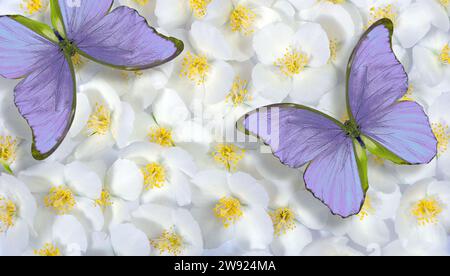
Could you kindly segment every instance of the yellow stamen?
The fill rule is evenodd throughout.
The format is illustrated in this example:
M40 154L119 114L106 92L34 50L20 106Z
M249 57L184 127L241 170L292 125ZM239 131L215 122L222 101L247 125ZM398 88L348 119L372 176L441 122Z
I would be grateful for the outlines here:
M0 136L0 163L6 164L9 165L13 163L15 161L16 157L17 144L17 140L12 138L11 136Z
M207 15L207 9L208 5L213 1L211 0L189 0L189 4L193 12L195 17L200 19Z
M166 171L164 167L157 163L151 163L140 169L144 178L144 185L146 190L154 189L157 188L161 188L165 185L166 179Z
M175 145L172 136L172 131L166 128L160 127L156 127L151 129L149 134L148 135L149 140L150 142L158 144L164 147L172 147Z
M69 188L63 187L52 187L48 195L44 198L44 202L45 206L52 209L58 213L59 215L63 215L69 213L75 207L76 203L74 196L72 192Z
M301 73L309 63L309 60L307 56L301 52L297 50L292 48L288 48L285 53L283 57L284 58L278 58L276 62L275 61L275 66L278 66L283 74L289 77L292 77Z
M41 256L53 257L56 256L61 256L61 252L60 251L57 247L50 243L46 243L43 247L43 248L38 250L34 250L34 255Z
M371 197L368 196L367 195L363 206L358 216L360 219L360 221L362 221L368 217L370 215L374 214L375 210L372 205L372 201Z
M220 199L218 205L217 203L215 207L213 210L216 217L221 220L225 228L229 228L231 225L235 223L244 215L242 210L241 209L241 204L239 200L235 198L231 197L224 197Z
M442 50L442 51L439 58L442 63L448 65L450 64L450 48L449 44L446 44Z
M441 4L442 5L445 7L449 6L450 4L450 0L439 0L439 1Z
M338 46L338 41L335 39L330 39L329 44L330 44L329 49L330 47L330 57L329 62L331 62L336 61L337 57Z
M292 231L296 228L294 212L289 208L280 208L272 212L269 213L269 214L272 220L274 228L275 234L276 236L280 236L287 233L288 231Z
M247 81L243 80L240 79L240 77L236 77L233 84L230 92L227 96L226 101L227 99L227 102L231 101L235 107L239 106L248 101L252 101L252 96L250 95L248 90L247 87Z
M399 100L401 101L414 101L413 95L414 89L413 85L409 85L408 89L404 96Z
M27 14L32 15L38 12L41 12L45 8L41 0L23 0L23 3L20 4L21 9L25 11Z
M184 58L182 63L182 67L180 77L186 77L190 80L194 82L198 85L205 83L207 75L208 75L210 68L207 58L203 55L194 55L188 52Z
M372 7L370 10L370 17L367 28L371 26L372 24L381 19L386 18L390 19L394 24L395 25L397 21L398 15L395 11L395 8L390 4L383 7L379 7L379 8Z
M245 150L242 149L232 144L220 144L215 147L216 152L213 152L213 157L216 162L224 166L229 171L233 171L237 169L237 166L240 161L245 157Z
M231 28L233 32L240 32L245 35L249 35L253 33L254 32L253 25L256 18L256 14L253 11L246 7L241 5L238 5L232 12L230 16L230 22Z
M417 221L420 226L424 226L428 224L436 224L438 221L438 217L443 211L443 210L440 204L434 197L424 199L420 200L412 207L411 211L412 215L416 217Z
M109 131L111 123L111 114L108 108L103 105L96 103L94 111L90 116L88 121L87 123L87 127L90 133L88 134L93 135L104 135Z
M143 6L147 5L149 2L149 0L134 0L138 5Z
M103 189L101 193L101 195L99 199L95 200L96 207L97 206L98 206L104 209L107 207L112 206L113 202L112 202L110 193L107 190Z
M164 230L160 237L156 239L150 241L150 243L153 247L159 251L160 255L161 255L166 252L169 254L176 256L181 255L184 249L183 240L184 239L171 228L170 230Z
M345 0L326 0L329 2L335 4L341 4L345 3Z
M449 142L450 140L449 127L447 124L439 123L433 123L432 125L432 129L435 136L438 142L438 156L440 156L445 153L448 149Z
M75 52L74 56L73 54L71 58L73 64L75 68L79 69L83 66L85 62L81 55L79 53Z
M10 228L14 226L14 221L16 217L17 213L17 208L15 204L11 200L1 197L0 198L0 233L4 232Z
M385 164L385 160L382 158L378 156L372 155L373 160L375 163L376 164L380 166L383 166Z

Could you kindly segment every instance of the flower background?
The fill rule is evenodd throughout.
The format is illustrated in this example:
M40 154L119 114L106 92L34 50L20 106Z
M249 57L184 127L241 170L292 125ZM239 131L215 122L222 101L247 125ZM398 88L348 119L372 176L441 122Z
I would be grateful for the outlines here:
M450 136L450 0L116 0L115 5L127 5L136 9L160 32L183 39L186 50L173 62L154 69L137 72L116 71L75 56L78 87L76 117L70 132L57 152L44 162L33 161L30 152L31 132L13 104L13 90L18 81L0 79L0 162L3 166L0 178L0 255L332 255L450 255L450 151L448 147ZM384 17L390 18L395 24L393 48L409 74L411 86L405 99L418 101L425 107L439 142L439 157L427 165L402 167L371 157L369 164L370 190L361 214L348 219L336 217L306 190L302 178L303 171L285 168L263 147L236 139L234 129L236 120L245 113L263 105L282 102L292 102L311 106L345 121L345 77L347 61L355 44L370 24ZM49 23L48 0L2 0L0 14L21 14Z

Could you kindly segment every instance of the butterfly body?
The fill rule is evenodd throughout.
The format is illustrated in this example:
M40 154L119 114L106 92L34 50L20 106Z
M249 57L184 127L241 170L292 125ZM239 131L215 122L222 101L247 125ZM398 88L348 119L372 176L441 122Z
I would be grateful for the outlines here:
M408 88L408 77L403 67L396 57L392 49L393 23L388 19L382 19L371 26L364 34L355 48L349 62L347 78L347 114L350 119L343 123L326 114L305 106L293 104L277 104L260 108L245 115L238 123L238 128L248 134L256 136L272 148L273 153L283 164L296 169L307 165L304 175L305 186L317 198L329 207L332 213L345 218L359 213L363 205L369 185L368 175L367 152L396 163L404 165L429 163L437 154L437 140L433 133L427 116L421 106L414 102L401 100Z
M104 65L123 70L145 70L169 62L180 54L184 48L183 42L175 38L164 36L148 25L147 21L133 9L121 6L111 11L113 0L79 0L75 6L71 1L61 0L50 0L52 27L19 15L0 16L0 76L11 79L23 79L14 90L14 101L20 113L28 123L33 133L32 155L35 159L42 160L47 158L59 147L69 130L74 117L76 104L76 91L75 72L71 59L76 54Z

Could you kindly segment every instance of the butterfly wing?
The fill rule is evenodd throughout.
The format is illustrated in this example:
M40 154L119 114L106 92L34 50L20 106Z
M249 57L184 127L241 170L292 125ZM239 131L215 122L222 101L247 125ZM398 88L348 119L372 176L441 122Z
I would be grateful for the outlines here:
M60 49L58 45L42 36L33 29L41 24L21 19L17 21L9 16L0 17L0 74L7 78L17 78L26 77L15 87L15 103L21 115L25 118L32 130L33 136L32 154L34 158L41 160L46 158L57 149L70 128L75 109L75 81L73 77L73 70L69 59Z
M182 42L174 38L167 37L158 33L155 29L149 26L146 20L133 9L123 6L117 8L109 13L113 0L94 1L88 0L81 0L79 5L70 5L64 0L53 0L53 13L60 13L63 23L66 37L73 42L81 54L99 63L125 70L137 70L151 68L165 63L177 57L182 51L184 47Z
M259 109L244 116L238 123L238 127L247 133L258 137L271 147L274 154L284 164L293 168L299 168L309 163L304 177L306 186L314 195L325 203L331 210L335 214L346 217L359 213L367 190L367 161L365 152L358 143L348 136L341 123L324 114L304 106L289 104L278 104Z
M364 135L363 139L367 144L368 149L374 154L400 164L417 164L428 163L436 156L437 142L432 132L429 121L421 106L416 103L408 102L399 102L408 90L408 77L402 65L396 57L392 49L393 24L389 19L382 19L373 25L362 37L355 49L350 60L348 71L347 100L350 118L355 121Z

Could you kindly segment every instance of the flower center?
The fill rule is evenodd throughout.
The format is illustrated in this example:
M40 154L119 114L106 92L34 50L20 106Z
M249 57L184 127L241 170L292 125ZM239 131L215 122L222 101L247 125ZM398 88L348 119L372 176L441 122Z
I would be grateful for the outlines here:
M236 107L242 105L244 102L252 100L252 97L249 92L247 88L247 81L243 80L242 80L238 77L236 77L233 84L230 92L227 96L226 100L232 102L235 108Z
M256 18L256 14L253 11L246 7L241 5L238 5L232 12L230 16L230 22L231 28L233 32L240 32L244 34L245 35L249 35L253 33L254 32L253 25L254 22Z
M213 152L213 157L216 162L224 166L229 171L234 171L237 167L238 163L244 158L245 154L245 150L242 149L234 145L230 144L231 145L224 144L220 144L215 147L216 152Z
M158 144L164 147L172 147L174 146L174 142L172 136L172 131L166 128L161 127L157 127L152 129L151 129L149 134L148 135L149 140L150 142Z
M292 77L301 73L305 68L308 64L309 60L307 56L301 52L297 50L292 48L287 48L286 52L282 58L278 58L276 62L275 61L275 66L278 66L283 74L289 77Z
M440 3L445 7L449 6L450 4L450 0L439 0Z
M183 238L178 234L172 228L168 230L164 230L160 237L156 239L150 241L150 244L162 254L166 252L169 254L176 256L182 254L184 248L183 243Z
M88 130L90 131L90 135L96 135L94 134L104 135L109 131L111 123L111 114L109 110L103 105L96 103L96 105L93 113L91 114L87 123Z
M76 203L74 196L72 192L69 188L63 187L52 187L48 195L44 198L44 202L45 206L52 209L58 213L59 215L63 215L68 213L72 211Z
M0 136L0 161L1 163L10 164L14 162L16 158L17 141L10 136Z
M241 204L239 200L235 198L231 197L222 197L216 205L214 209L214 212L215 216L221 220L225 228L229 228L232 224L236 223L243 215L243 211L241 209Z
M368 217L368 216L373 214L375 211L374 207L373 209L372 201L371 197L370 197L367 195L363 206L358 216L360 219L360 221L362 221Z
M450 63L450 47L448 43L442 50L442 51L440 55L440 61L444 64L449 65Z
M432 129L435 136L438 142L438 156L440 156L446 152L448 148L450 138L450 134L448 133L449 127L448 125L440 123L433 123L432 125Z
M75 52L75 54L71 56L71 59L73 64L75 68L79 69L84 65L84 61L79 53Z
M410 84L407 91L404 96L399 100L402 101L414 101L413 95L414 89L413 85L411 84Z
M149 0L134 0L138 5L143 6L144 6L149 3Z
M13 226L14 226L14 221L17 214L17 208L15 204L10 200L0 197L0 233L4 232L5 231L9 228Z
M208 75L210 68L207 58L203 55L194 55L188 52L182 62L181 77L186 77L190 80L194 82L198 85L205 83L207 75Z
M34 254L38 256L61 256L61 252L60 251L57 247L50 243L46 243L42 248L38 250L34 250Z
M194 13L195 17L199 18L203 18L206 14L208 5L213 1L211 0L189 0L189 4L191 8Z
M329 43L330 53L330 57L329 62L331 62L336 61L337 57L338 46L338 41L335 39L330 39Z
M367 27L369 27L374 23L379 20L386 18L390 19L394 24L395 25L397 21L398 15L395 11L394 7L390 4L385 6L376 8L377 7L372 7L370 10L370 19Z
M295 229L296 228L294 212L289 208L280 208L272 212L269 213L269 214L272 220L276 236L280 236L287 233L287 232Z
M157 163L150 163L141 169L144 179L144 185L147 191L148 190L157 188L161 188L165 185L166 177L166 171L164 167Z
M24 10L30 15L32 15L43 10L44 7L41 0L24 0L20 7Z
M424 199L423 199L417 202L413 207L411 211L412 215L415 216L419 225L424 226L428 224L436 224L438 221L438 217L442 212L443 210L438 201L433 197L430 198Z
M110 193L107 190L103 189L101 193L101 195L99 199L95 200L96 207L97 206L99 206L104 209L105 208L111 206L112 206L113 203L112 202Z
M340 4L345 3L345 0L326 0L329 2L335 4Z

